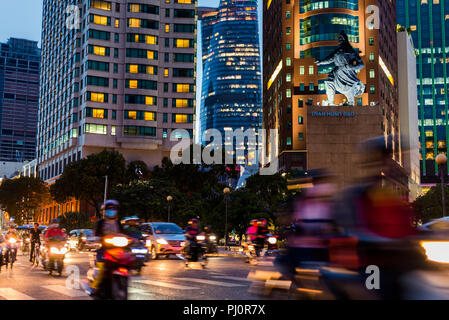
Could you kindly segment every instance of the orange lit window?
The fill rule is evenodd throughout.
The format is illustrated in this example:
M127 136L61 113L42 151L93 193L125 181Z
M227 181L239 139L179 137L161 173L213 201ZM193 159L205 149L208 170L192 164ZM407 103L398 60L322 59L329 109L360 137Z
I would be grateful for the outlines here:
M151 36L147 35L145 40L147 41L144 41L148 44L157 44L157 37L155 36Z
M137 118L137 112L135 111L128 111L128 118L131 119L136 120Z
M190 92L190 85L188 84L176 84L176 92L181 93L186 93Z
M148 105L154 105L154 97L146 96L145 99L145 104Z
M136 13L140 12L140 5L138 4L130 4L130 12Z
M167 69L164 69L164 77L168 77L169 75L169 69L165 68Z
M188 100L186 99L176 99L176 105L175 103L176 108L184 108L188 107Z
M138 85L138 81L136 80L129 80L129 88L131 88L136 89Z
M180 114L176 114L175 117L175 122L178 123L187 123L188 119L188 116L186 115Z
M96 24L103 25L105 26L108 25L108 17L104 16L94 15L94 20L92 21Z
M105 54L106 48L104 47L94 46L94 54L97 55L105 56Z
M133 18L129 18L131 19L128 19L129 27L134 28L139 28L140 26L140 19Z
M120 24L120 20L119 19L115 19L115 27L118 28L119 28Z
M189 48L190 46L190 40L188 39L176 39L175 46L178 48Z
M431 153L427 153L426 156L426 160L434 160L434 154L432 151Z
M136 73L134 74L138 73L138 65L130 65L129 68L129 73Z
M146 71L147 74L154 74L155 72L155 67L153 66L147 66Z
M102 93L91 93L91 100L89 101L98 102L104 102L105 100L105 95Z
M165 32L168 32L166 33L170 32L170 26L171 25L167 24L165 26Z
M147 59L154 59L154 52L149 50L147 52Z
M151 112L145 112L144 115L144 120L149 121L154 121L155 119L155 113Z
M105 110L103 109L93 109L92 112L92 116L95 118L104 118L105 114Z

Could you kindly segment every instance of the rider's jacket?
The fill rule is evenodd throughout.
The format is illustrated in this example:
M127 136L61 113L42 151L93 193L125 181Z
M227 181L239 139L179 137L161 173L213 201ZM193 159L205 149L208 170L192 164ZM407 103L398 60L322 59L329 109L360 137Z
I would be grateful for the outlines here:
M44 239L46 242L50 239L56 237L61 237L65 238L66 236L66 235L61 229L57 228L51 228L47 230L44 235Z
M190 226L188 227L187 227L185 231L186 235L191 236L187 238L191 239L196 239L193 237L196 237L200 232L198 228L194 228Z

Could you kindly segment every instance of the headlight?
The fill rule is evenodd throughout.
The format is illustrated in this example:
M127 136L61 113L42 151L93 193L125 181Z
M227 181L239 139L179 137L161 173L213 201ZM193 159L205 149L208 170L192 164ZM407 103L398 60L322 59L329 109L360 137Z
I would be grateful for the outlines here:
M269 243L274 245L275 243L276 245L277 239L274 237L269 237L268 240Z
M9 243L14 244L18 241L14 238L10 238L9 241Z
M162 245L167 245L168 243L166 240L161 238L162 239L157 239L157 243L161 244Z
M59 252L58 248L52 247L51 246L50 251L52 254L59 254Z
M198 241L204 241L205 240L205 236L201 235L199 235L196 237Z
M449 242L447 241L424 241L420 242L420 243L423 248L424 248L426 255L428 259L429 260L441 263L449 263Z
M140 249L134 248L136 249L132 249L132 253L139 254L147 254L148 252L148 250L146 249Z
M26 238L26 242L30 242L30 238Z
M66 254L68 251L69 250L65 247L64 247L60 249L60 254Z
M210 240L215 241L216 240L216 236L210 236L210 238L209 236Z
M181 242L180 244L182 247L185 246L185 242Z
M129 242L127 238L125 237L110 237L112 238L107 238L105 239L105 243L115 245L113 246L119 247L123 247L127 246Z
M146 245L147 247L151 247L151 240L146 240Z
M84 240L87 240L87 237L83 237L80 239Z

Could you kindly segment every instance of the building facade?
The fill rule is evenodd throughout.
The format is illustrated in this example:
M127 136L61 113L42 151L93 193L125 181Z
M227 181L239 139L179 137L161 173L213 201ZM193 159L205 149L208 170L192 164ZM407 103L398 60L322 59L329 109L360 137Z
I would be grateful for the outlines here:
M23 39L11 38L5 43L0 43L0 161L15 162L21 162L35 159L39 92L40 54L40 50L37 42Z
M186 135L193 137L195 96L196 30L196 4L194 0L116 0L112 1L92 0L45 0L43 7L42 48L42 65L37 156L40 177L49 184L53 183L62 173L67 164L108 148L121 152L127 161L143 160L151 167L160 164L163 156L169 156L171 147L175 142L169 140L174 129L185 129L184 133L175 136L179 138ZM60 206L54 204L50 215L47 209L42 213L47 217L54 217L61 213Z
M421 182L425 184L433 184L439 182L438 167L435 162L436 156L441 153L447 154L449 146L448 141L449 126L448 121L448 112L449 54L449 0L428 1L397 0L397 23L410 31L413 38L416 54L418 93L417 92L419 123Z
M418 109L417 104L416 59L413 41L410 35L405 30L397 33L398 41L398 74L398 97L400 120L401 144L402 146L403 166L408 175L408 185L410 192L410 201L414 201L421 193L420 180L419 136L418 133Z
M358 108L379 105L384 118L379 124L380 132L393 137L394 160L401 164L401 153L399 127L399 116L397 82L397 48L395 8L395 1L358 0L336 1L303 0L296 1L287 0L264 0L263 14L264 18L264 46L263 63L264 112L263 116L264 130L277 129L279 134L277 146L268 145L267 154L271 152L278 155L280 170L297 169L304 170L314 165L307 162L307 133L308 110L312 105L326 111L322 103L326 98L324 81L334 65L317 66L315 61L324 59L338 47L337 37L342 30L347 34L351 46L358 52L364 63L364 68L358 73L358 77L366 86L365 92L355 100ZM340 104L346 102L343 94L336 94L335 103Z
M200 137L203 144L209 143L203 137L204 132L209 129L218 129L225 140L226 132L237 129L246 130L259 130L262 126L262 109L261 68L257 11L257 0L221 0L218 9L204 8L199 8L199 19L201 19L202 51L202 64L203 68L200 119ZM237 145L231 141L226 140L225 144L240 148L247 150L245 146Z

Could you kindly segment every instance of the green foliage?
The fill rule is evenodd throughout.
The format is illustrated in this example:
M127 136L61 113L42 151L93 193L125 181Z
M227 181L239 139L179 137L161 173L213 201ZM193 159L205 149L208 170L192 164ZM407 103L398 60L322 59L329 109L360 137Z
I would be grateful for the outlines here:
M133 161L128 164L126 172L126 177L127 181L131 181L139 179L147 179L150 177L151 173L147 166L145 162L141 161Z
M426 194L419 197L413 202L412 206L415 211L417 220L423 223L429 222L429 221L443 217L442 202L442 194L441 185L439 184L436 186L431 188ZM445 187L446 210L449 210L449 188Z
M7 180L2 183L0 187L0 202L3 208L9 213L10 217L14 218L17 224L21 224L34 219L33 215L38 206L43 203L47 203L50 198L49 192L43 181L38 178L30 177L19 177L21 178Z
M54 199L59 203L65 202L72 197L81 200L87 201L91 206L95 207L99 216L100 208L104 198L104 193L105 177L107 174L109 181L109 186L116 186L125 182L126 178L126 162L123 156L119 152L115 151L104 150L97 154L92 154L81 160L70 164L66 167L62 175L51 187L51 193Z
M59 221L61 228L65 228L69 233L71 230L80 229L92 229L94 224L91 220L91 218L87 213L81 212L69 212L62 215L59 217Z

